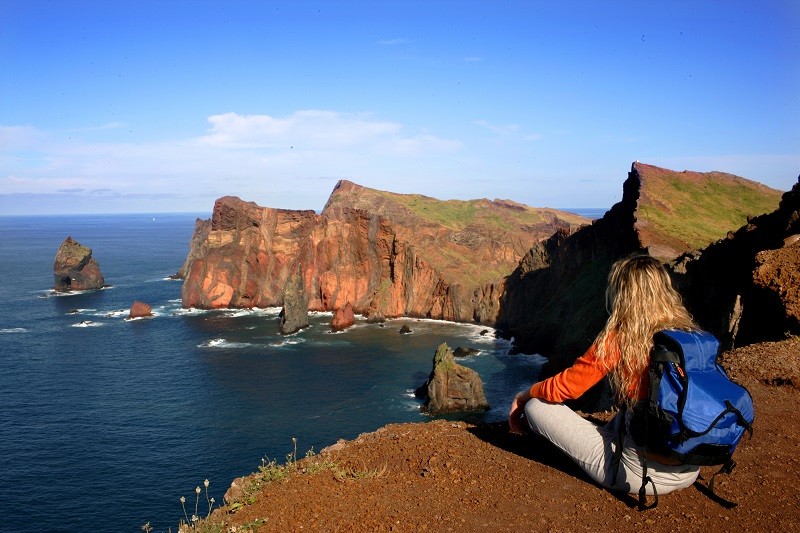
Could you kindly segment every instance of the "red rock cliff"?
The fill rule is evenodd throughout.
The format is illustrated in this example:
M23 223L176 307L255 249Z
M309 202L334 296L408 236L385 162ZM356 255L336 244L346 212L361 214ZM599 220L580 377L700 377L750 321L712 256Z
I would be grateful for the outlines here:
M312 310L334 310L351 303L356 313L374 313L388 317L411 316L494 324L504 280L530 246L561 228L576 227L586 219L552 210L537 210L508 201L444 202L416 195L401 195L377 191L343 181L337 185L322 213L265 208L233 197L223 197L216 201L210 226L198 222L184 271L183 306L204 308L281 306L287 277L299 266Z

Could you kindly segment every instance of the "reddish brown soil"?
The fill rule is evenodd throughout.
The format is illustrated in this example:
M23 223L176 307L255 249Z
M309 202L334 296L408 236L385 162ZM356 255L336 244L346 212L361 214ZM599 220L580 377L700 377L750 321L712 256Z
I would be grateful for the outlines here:
M600 531L800 531L800 391L796 376L800 347L800 337L783 342L753 345L725 355L731 375L750 389L756 403L755 437L743 441L735 455L738 465L732 475L717 477L717 493L738 503L738 508L726 509L702 493L702 483L677 493L662 495L657 508L639 512L632 497L612 493L596 486L578 468L540 437L508 435L506 423L479 426L438 420L427 423L390 425L348 442L340 442L315 457L299 462L297 470L286 480L265 484L251 502L232 512L229 507L218 510L203 527L225 531L571 531L583 530ZM329 461L337 465L310 473L313 461ZM716 470L708 466L700 471L706 480Z

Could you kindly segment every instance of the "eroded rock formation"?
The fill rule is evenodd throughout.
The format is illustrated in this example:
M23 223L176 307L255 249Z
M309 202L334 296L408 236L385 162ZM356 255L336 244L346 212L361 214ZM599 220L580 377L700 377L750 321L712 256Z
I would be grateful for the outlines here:
M441 201L416 195L401 195L377 191L343 181L338 183L322 213L265 208L229 196L216 201L210 226L198 222L186 266L182 296L184 307L218 308L282 306L288 275L299 267L302 274L309 310L335 310L350 303L355 313L381 317L410 316L495 324L505 277L514 269L527 249L559 228L576 227L586 219L550 209L537 210L508 201Z
M421 410L431 414L437 414L449 412L489 410L489 406L485 397L482 380L477 372L455 362L453 353L446 343L442 343L436 350L433 360L433 368L426 384L420 387L418 394L422 391L427 398Z
M186 259L178 272L170 277L174 279L185 279L187 276L192 263L196 259L198 259L198 254L202 253L203 248L201 245L208 237L209 232L211 228L211 219L203 219L197 218L195 222L195 226L189 247L189 252Z
M105 286L105 282L97 262L92 256L92 250L68 236L58 248L54 262L54 291L65 292L73 290L86 290L99 289Z
M350 327L354 324L354 313L352 304L348 302L347 304L335 310L332 318L331 327L333 331L341 331Z
M298 268L295 273L289 277L284 289L283 306L280 317L280 333L286 335L291 334L309 326L308 309L308 298L305 292L305 286L301 272Z

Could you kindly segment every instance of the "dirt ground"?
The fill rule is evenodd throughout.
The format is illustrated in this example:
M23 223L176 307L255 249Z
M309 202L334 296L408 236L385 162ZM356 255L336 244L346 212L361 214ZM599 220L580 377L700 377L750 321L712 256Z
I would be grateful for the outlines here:
M640 512L633 497L609 492L593 484L579 468L540 437L509 435L506 423L475 425L437 420L427 423L389 425L350 441L341 441L311 458L300 460L285 479L263 483L249 495L241 492L242 486L254 487L259 474L233 482L243 504L220 508L197 528L204 531L583 531L800 531L800 373L800 336L782 342L753 345L724 354L723 362L733 377L749 389L755 400L756 414L753 439L743 440L734 457L738 465L730 476L717 477L716 493L738 503L738 507L727 509L704 494L702 481L682 491L661 496L657 508ZM706 481L717 469L706 466L700 472Z

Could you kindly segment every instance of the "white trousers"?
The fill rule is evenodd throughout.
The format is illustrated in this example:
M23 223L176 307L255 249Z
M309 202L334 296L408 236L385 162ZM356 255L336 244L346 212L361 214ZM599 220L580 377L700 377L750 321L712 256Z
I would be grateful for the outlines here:
M566 405L546 402L535 398L526 403L525 414L529 425L534 432L543 436L564 452L596 482L606 488L637 494L642 484L642 466L641 451L628 436L625 442L615 483L612 457L618 444L620 423L624 423L622 412L604 426L599 426L581 417ZM652 479L659 495L684 488L694 483L699 473L699 467L692 465L666 465L653 461L647 461L647 474ZM647 483L647 495L653 495L652 485Z

